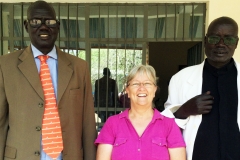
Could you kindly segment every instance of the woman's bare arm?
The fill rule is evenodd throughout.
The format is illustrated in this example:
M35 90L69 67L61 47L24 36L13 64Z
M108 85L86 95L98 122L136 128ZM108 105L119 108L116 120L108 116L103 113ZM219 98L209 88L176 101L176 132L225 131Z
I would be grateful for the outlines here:
M113 146L109 144L99 144L97 148L97 153L96 160L111 160L111 157Z
M170 160L186 160L186 151L185 147L182 147L178 148L171 148L167 149L169 150Z

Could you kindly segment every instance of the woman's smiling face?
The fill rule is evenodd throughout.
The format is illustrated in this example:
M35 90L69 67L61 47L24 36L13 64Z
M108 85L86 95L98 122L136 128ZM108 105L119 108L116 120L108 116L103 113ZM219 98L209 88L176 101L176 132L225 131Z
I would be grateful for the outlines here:
M153 83L153 79L149 78L146 73L137 73L133 79L129 82L127 86L126 91L128 94L129 99L130 97L131 102L131 106L152 106L152 101L155 95L156 90L157 88L155 84Z

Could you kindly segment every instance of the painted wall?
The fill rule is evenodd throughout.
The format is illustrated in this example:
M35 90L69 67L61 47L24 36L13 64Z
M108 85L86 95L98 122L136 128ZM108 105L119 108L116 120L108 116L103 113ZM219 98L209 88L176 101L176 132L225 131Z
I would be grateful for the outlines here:
M240 1L238 0L210 0L207 8L209 8L208 14L210 14L206 17L208 18L207 24L213 20L214 19L221 16L227 16L232 18L238 23L239 29L240 30L240 10L239 5L240 7ZM240 42L239 45L237 49L235 51L234 57L239 63L240 61ZM240 31L239 32L239 38L240 36Z

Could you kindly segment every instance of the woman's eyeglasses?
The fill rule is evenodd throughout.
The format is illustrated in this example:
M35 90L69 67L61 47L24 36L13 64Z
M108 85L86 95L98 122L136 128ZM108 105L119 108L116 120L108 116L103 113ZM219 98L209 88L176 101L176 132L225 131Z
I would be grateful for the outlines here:
M127 85L130 86L134 88L138 88L142 85L147 88L151 88L151 87L156 85L150 82L145 82L143 83L132 83Z

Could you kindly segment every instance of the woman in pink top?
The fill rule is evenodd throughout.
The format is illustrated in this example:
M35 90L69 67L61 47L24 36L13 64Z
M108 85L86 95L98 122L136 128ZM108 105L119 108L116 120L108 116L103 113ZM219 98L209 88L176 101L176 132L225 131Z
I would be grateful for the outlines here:
M99 160L186 160L185 144L181 134L180 130L173 119L165 117L159 112L156 109L152 108L152 101L155 95L155 92L157 88L156 83L156 74L154 68L148 65L140 65L133 68L128 75L126 82L126 91L131 101L131 106L123 112L117 115L112 116L107 120L95 142L98 146L96 159Z

